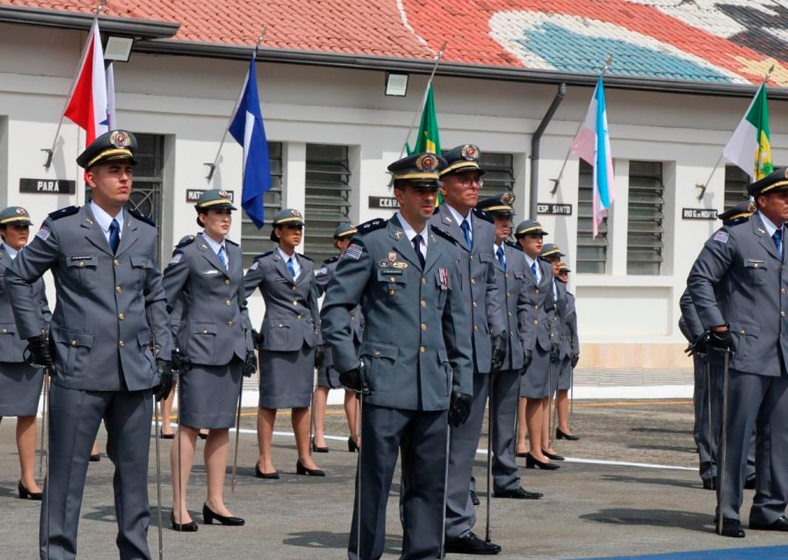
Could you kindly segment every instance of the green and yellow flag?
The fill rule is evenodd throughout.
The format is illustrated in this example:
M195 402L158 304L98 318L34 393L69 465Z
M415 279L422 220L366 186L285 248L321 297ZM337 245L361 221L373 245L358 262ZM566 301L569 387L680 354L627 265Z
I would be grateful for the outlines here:
M769 120L765 84L761 84L744 117L739 124L724 149L723 154L726 158L747 173L754 181L759 180L773 171L773 167L770 144Z
M441 148L439 136L439 131L433 96L432 84L430 84L428 90L422 113L421 122L415 146L412 151L406 143L406 149L409 156L414 153L431 152L441 156ZM437 204L442 203L442 198L439 191L438 196Z

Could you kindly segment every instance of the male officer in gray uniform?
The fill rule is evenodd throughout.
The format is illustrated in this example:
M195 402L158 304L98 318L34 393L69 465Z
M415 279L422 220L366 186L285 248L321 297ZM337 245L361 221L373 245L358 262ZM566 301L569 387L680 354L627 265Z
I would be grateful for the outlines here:
M502 302L508 333L507 353L500 371L491 373L490 404L493 418L492 435L493 462L492 467L494 494L496 498L539 499L543 494L527 491L521 487L518 467L515 460L514 439L515 420L519 401L520 378L526 371L527 366L518 324L518 306L527 306L529 302L525 286L525 261L521 250L508 241L512 226L514 194L508 192L480 200L476 207L494 218L496 236L493 248L495 259L495 272L499 296Z
M488 392L488 382L486 375L502 367L506 349L508 336L495 277L495 258L492 252L495 240L495 228L490 217L475 208L483 181L481 177L486 171L479 166L479 148L470 144L465 144L443 153L447 164L440 172L443 201L429 222L453 240L460 254L460 282L465 308L471 312L469 329L472 340L474 375L473 403L470 418L461 428L452 430L449 466L449 482L446 519L446 552L478 554L495 554L501 551L499 545L484 542L471 531L475 523L475 512L470 494L473 465L480 438Z
M149 446L152 416L151 390L155 388L157 400L167 396L172 385L171 342L162 277L156 262L157 231L155 225L138 213L122 209L131 191L136 140L130 132L115 130L98 137L77 159L93 192L92 202L82 207L70 207L50 214L32 242L20 253L6 273L6 288L10 293L20 337L27 338L33 360L39 365L56 368L50 399L51 415L49 480L41 515L40 549L41 559L68 560L77 557L77 527L90 451L102 418L108 433L107 453L115 466L114 488L118 535L116 541L121 559L151 559L146 538L151 518L147 494ZM51 323L49 341L42 334L41 303L32 296L31 286L49 269L55 277L57 301Z
M386 504L399 449L405 486L402 499L404 537L401 560L435 560L440 548L447 422L456 427L468 418L473 385L468 312L461 293L457 248L437 229L428 225L437 195L440 158L431 152L413 155L389 165L400 210L389 220L374 220L358 227L359 232L340 260L326 294L323 307L324 338L333 347L333 359L343 385L358 392L369 391L362 401L362 442L356 490L356 499L348 553L349 560L379 560L384 550ZM360 301L365 320L364 339L358 356L349 313Z
M680 298L681 317L678 325L689 342L694 366L694 416L693 436L699 453L699 472L704 489L715 490L717 475L717 447L720 424L721 387L716 375L706 371L709 358L706 332L695 308L687 288ZM745 201L718 215L724 225L729 226L748 220L755 210L755 202ZM755 489L755 438L753 434L748 455L745 488Z
M726 473L724 484L718 484L718 514L723 518L723 536L745 537L740 525L740 509L743 498L746 456L753 427L756 431L756 491L749 519L751 529L788 531L788 519L784 516L788 497L788 445L785 440L788 427L788 287L788 273L784 265L784 224L788 219L788 169L781 168L747 187L757 206L757 212L747 221L723 227L708 240L693 266L688 279L690 295L705 330L710 331L709 345L717 351L710 355L718 367L724 351L731 351L725 445L727 456L719 471Z

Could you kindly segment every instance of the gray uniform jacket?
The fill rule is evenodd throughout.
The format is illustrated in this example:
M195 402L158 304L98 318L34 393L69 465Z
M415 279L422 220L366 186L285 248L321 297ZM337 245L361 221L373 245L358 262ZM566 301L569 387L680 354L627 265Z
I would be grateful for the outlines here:
M397 409L435 411L448 409L451 390L470 395L474 392L469 316L461 293L458 249L435 228L430 229L425 266L423 270L413 248L396 217L391 220L374 220L361 226L346 254L341 259L326 293L323 309L325 339L332 348L335 367L341 372L358 367L359 358L354 345L350 311L360 303L365 317L364 339L360 351L372 395L364 399L375 405Z
M566 326L570 343L570 356L579 355L580 353L580 345L579 340L575 296L566 290Z
M6 289L4 280L6 268L10 267L13 261L6 251L4 246L0 245L0 362L17 363L25 362L24 353L27 347L27 342L18 336L9 295ZM32 286L33 297L38 303L44 326L44 331L48 331L51 315L47 300L44 279L38 279Z
M734 352L730 361L731 368L742 372L773 377L781 376L782 364L788 364L788 337L782 335L788 331L788 272L758 213L748 221L723 227L707 241L691 270L688 280L689 293L705 330L728 323L734 342ZM719 352L713 352L712 359L721 360Z
M509 339L506 356L502 370L521 370L524 364L523 355L523 343L520 337L521 330L517 323L519 315L517 306L528 306L528 296L524 286L525 262L522 252L504 242L504 253L506 265L506 271L504 271L496 257L494 265L496 281L499 295L504 303L502 307Z
M567 288L564 283L554 279L558 299L555 303L555 323L552 329L554 339L559 345L559 359L570 359L572 355L572 344L571 333L568 323L568 315L569 311L568 304Z
M460 254L460 276L459 280L466 310L469 310L475 371L485 374L490 372L492 359L491 338L500 334L507 336L501 300L495 278L495 258L492 252L495 238L495 229L487 214L474 209L472 220L473 229L472 240L472 250L468 251L464 235L446 204L441 204L428 222L442 231L452 239Z
M229 261L229 269L222 264L217 255L201 236L197 235L192 239L175 247L172 259L165 270L163 283L167 299L168 309L175 315L179 314L176 340L176 345L189 362L202 365L219 366L228 364L234 355L243 361L247 351L253 351L252 328L248 314L244 290L242 254L239 246L228 240L224 242ZM169 324L173 325L175 321L172 317Z
M169 358L172 348L162 276L156 262L157 228L139 214L124 210L124 225L118 250L114 255L104 234L95 219L89 205L70 207L50 214L33 240L17 257L6 272L6 287L12 302L20 338L26 339L41 333L44 323L38 299L33 296L32 285L48 270L52 271L57 286L57 300L50 328L54 344L57 373L54 382L66 388L97 391L138 390L150 389L159 383L154 354L160 350L162 356Z
M529 299L529 304L524 307L519 308L520 315L519 322L522 330L521 334L525 350L533 350L538 343L540 348L548 353L551 349L551 336L550 323L548 319L547 310L554 305L550 281L552 277L552 268L550 264L540 259L536 261L540 269L541 275L538 285L527 264L524 253L520 253L525 265L526 273L524 277L524 283Z
M285 262L280 256L278 251L270 251L255 258L244 278L245 296L249 296L259 287L265 302L265 314L260 332L263 340L260 350L285 352L298 351L306 344L310 349L322 343L319 327L320 322L313 262L307 257L297 253L297 258L301 268L298 278L294 280Z
M690 343L693 342L705 332L704 328L694 304L688 287L683 293L680 299L680 308L685 326L686 332L682 331ZM681 329L681 321L679 325Z
M337 267L340 257L336 256L328 259L323 263L322 267L315 272L315 277L317 285L317 294L319 298L324 295ZM351 324L353 332L354 343L360 345L363 339L363 317L360 306L356 306L350 313ZM324 365L327 365L325 360L330 358L330 352L324 359Z

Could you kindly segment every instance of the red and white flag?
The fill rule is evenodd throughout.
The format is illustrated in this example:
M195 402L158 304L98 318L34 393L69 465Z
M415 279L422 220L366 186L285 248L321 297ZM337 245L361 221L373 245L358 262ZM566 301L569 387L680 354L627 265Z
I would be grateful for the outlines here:
M65 116L86 131L86 146L91 144L97 137L109 130L107 82L98 21L95 19L88 39L75 85L65 111Z

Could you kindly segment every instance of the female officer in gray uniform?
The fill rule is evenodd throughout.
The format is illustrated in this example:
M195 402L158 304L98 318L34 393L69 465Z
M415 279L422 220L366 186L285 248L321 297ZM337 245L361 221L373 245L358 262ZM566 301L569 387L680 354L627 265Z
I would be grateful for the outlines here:
M182 531L197 531L197 526L191 519L186 506L188 480L194 460L196 441L200 427L210 429L203 454L207 473L207 497L202 510L204 523L210 524L215 520L224 525L244 525L244 519L232 516L222 500L229 445L228 429L235 424L235 414L242 386L242 375L252 375L256 369L251 326L248 315L243 287L243 265L240 247L226 238L232 224L231 211L235 209L225 191L209 190L202 194L196 205L198 225L204 228L203 232L177 245L172 258L164 273L163 283L170 313L182 298L183 303L176 344L182 358L179 406L180 427L171 451L173 490L172 527Z
M322 365L319 369L317 385L313 397L313 419L315 432L312 444L312 451L324 453L329 452L324 440L324 419L327 400L330 389L337 389L342 387L339 378L339 373L334 369L330 347L324 345ZM341 253L324 261L323 266L315 272L318 292L318 297L322 296L325 292L337 266L340 258L345 252L357 230L351 223L340 223L337 227L334 234L334 245ZM345 390L344 407L348 423L350 435L348 439L348 452L354 452L358 450L360 443L358 435L358 403L354 393ZM363 330L363 319L359 305L351 313L351 324L353 329L354 341L357 347L361 346Z
M28 241L29 228L32 224L28 213L23 207L13 206L0 211L0 235L3 241L0 247L0 419L5 416L17 416L16 438L21 472L18 488L19 498L41 500L42 493L34 477L36 434L36 415L43 382L43 370L29 365L23 355L28 343L18 337L8 293L6 292L4 280L5 270ZM46 297L44 281L40 279L33 284L33 290L36 300L41 302L41 312L44 322L48 326L51 316Z
M317 287L312 260L294 251L301 242L304 222L301 212L293 209L284 209L274 216L271 239L278 244L277 248L257 257L248 270L244 280L245 292L248 298L258 287L264 299L266 312L260 332L260 395L258 417L258 438L260 455L255 467L256 476L260 478L279 478L271 457L271 444L277 409L292 408L291 419L298 451L297 473L302 475L325 476L310 457L309 438L310 424L309 409L313 388L315 366L320 366L319 353L320 338Z

